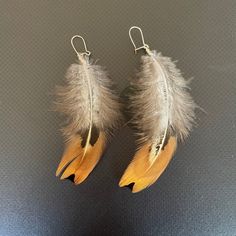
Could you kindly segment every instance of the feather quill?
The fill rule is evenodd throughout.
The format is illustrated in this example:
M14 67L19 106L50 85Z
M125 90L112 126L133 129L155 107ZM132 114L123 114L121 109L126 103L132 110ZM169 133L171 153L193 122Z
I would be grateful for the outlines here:
M141 57L142 66L140 71L135 79L131 84L134 92L130 97L130 108L133 114L132 122L137 130L139 147L132 161L126 170L119 183L120 187L133 184L132 192L137 192L147 187L155 182L166 168L174 153L177 145L177 140L184 140L189 134L195 121L195 116L194 111L197 106L193 100L189 93L189 81L184 79L179 69L177 69L175 63L169 58L163 56L155 51L149 51L149 55L145 55Z
M62 129L64 135L66 140L66 147L60 163L56 172L57 177L62 172L61 180L74 175L74 181L77 185L86 179L86 178L96 165L100 158L103 152L111 130L117 127L121 119L120 106L118 98L111 89L112 83L107 74L101 66L91 63L86 55L79 55L79 62L71 65L66 74L66 82L65 86L57 87L56 91L57 101L55 102L56 110L62 113L67 117L66 124Z

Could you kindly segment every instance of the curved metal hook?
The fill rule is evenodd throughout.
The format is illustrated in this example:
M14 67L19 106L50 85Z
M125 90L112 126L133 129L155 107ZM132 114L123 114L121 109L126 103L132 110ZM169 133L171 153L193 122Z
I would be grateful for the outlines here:
M91 53L87 48L86 42L85 41L83 37L79 35L74 35L71 39L71 44L78 57L82 55L82 56L85 55L90 56L91 54ZM74 40L76 38L78 38L82 40L84 45L85 52L81 52L83 53L77 51L76 47L75 49Z
M145 42L144 38L143 33L140 27L136 26L132 26L129 30L129 36L132 43L134 47L135 53L136 54L138 50L143 49L145 49L148 54L150 54L150 52L149 45L145 43ZM143 45L139 47L135 46L137 45L135 44L131 34L131 31L134 29L136 29L140 31L142 42Z

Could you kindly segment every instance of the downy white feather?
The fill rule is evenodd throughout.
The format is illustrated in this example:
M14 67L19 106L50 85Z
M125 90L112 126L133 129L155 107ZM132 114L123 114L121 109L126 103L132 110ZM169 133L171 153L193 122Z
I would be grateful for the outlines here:
M187 137L193 126L195 118L194 110L197 106L188 92L189 88L189 81L184 79L179 69L177 69L175 63L172 62L170 58L161 56L161 53L156 54L156 51L152 51L150 55L145 55L141 57L142 65L141 69L136 78L132 83L135 95L130 96L130 107L133 112L133 122L139 131L140 142L143 142L152 140L154 142L163 140L164 145L166 135L167 136L175 136L181 140Z
M120 119L121 121L120 104L118 98L111 89L113 85L112 81L108 77L107 73L101 66L91 63L88 58L81 58L78 64L72 64L67 71L66 76L66 86L57 87L56 91L57 97L56 106L56 110L63 113L67 116L66 126L62 129L63 133L67 139L70 139L74 134L87 132L93 126L102 131L109 133L109 131L118 126Z

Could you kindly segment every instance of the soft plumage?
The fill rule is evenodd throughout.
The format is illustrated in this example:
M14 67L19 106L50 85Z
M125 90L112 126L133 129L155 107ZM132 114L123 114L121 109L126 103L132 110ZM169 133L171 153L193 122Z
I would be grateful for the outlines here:
M119 99L111 89L112 83L107 74L101 66L91 63L86 55L79 55L79 62L71 65L66 74L66 85L56 89L57 98L56 105L56 110L66 115L66 125L61 129L66 139L66 147L61 161L58 167L56 175L58 175L63 171L62 179L75 174L74 183L80 183L85 179L95 166L103 153L109 133L118 125L121 118Z
M194 111L196 105L189 93L189 81L186 81L171 59L148 49L148 54L141 57L142 65L141 69L136 79L132 82L133 92L130 98L130 106L133 116L132 121L137 131L139 145L138 150L133 160L120 181L120 186L128 185L134 183L133 191L139 191L155 182L166 167L174 153L177 143L177 139L182 140L188 136L194 123L195 117ZM164 158L165 165L160 169L157 163L162 162Z

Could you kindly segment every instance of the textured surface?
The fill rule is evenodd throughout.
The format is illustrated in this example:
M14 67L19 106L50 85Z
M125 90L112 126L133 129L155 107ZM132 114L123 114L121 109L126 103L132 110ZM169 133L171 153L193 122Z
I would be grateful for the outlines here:
M0 213L0 235L140 235L236 235L236 201L236 156L236 120L236 4L235 0L211 0L201 1L187 0L173 1L169 0L151 1L132 0L126 1L89 1L83 0L59 1L1 0L1 11L0 114ZM118 188L119 179L133 155L135 148L132 132L125 127L115 136L98 166L84 184L77 186L68 181L63 182L55 177L55 171L63 149L63 141L58 130L60 121L57 115L50 111L52 98L51 93L56 84L61 84L66 70L76 58L69 41L71 36L78 33L86 37L88 48L93 54L93 58L99 58L99 64L106 66L111 76L117 82L120 93L127 85L127 78L133 75L135 67L139 65L140 54L135 57L128 35L128 30L131 25L140 25L143 29L146 41L151 47L179 61L177 65L184 73L185 77L194 77L192 84L192 94L198 104L206 110L206 114L198 113L199 124L185 144L180 146L168 169L156 184L141 193L131 194L129 189Z

